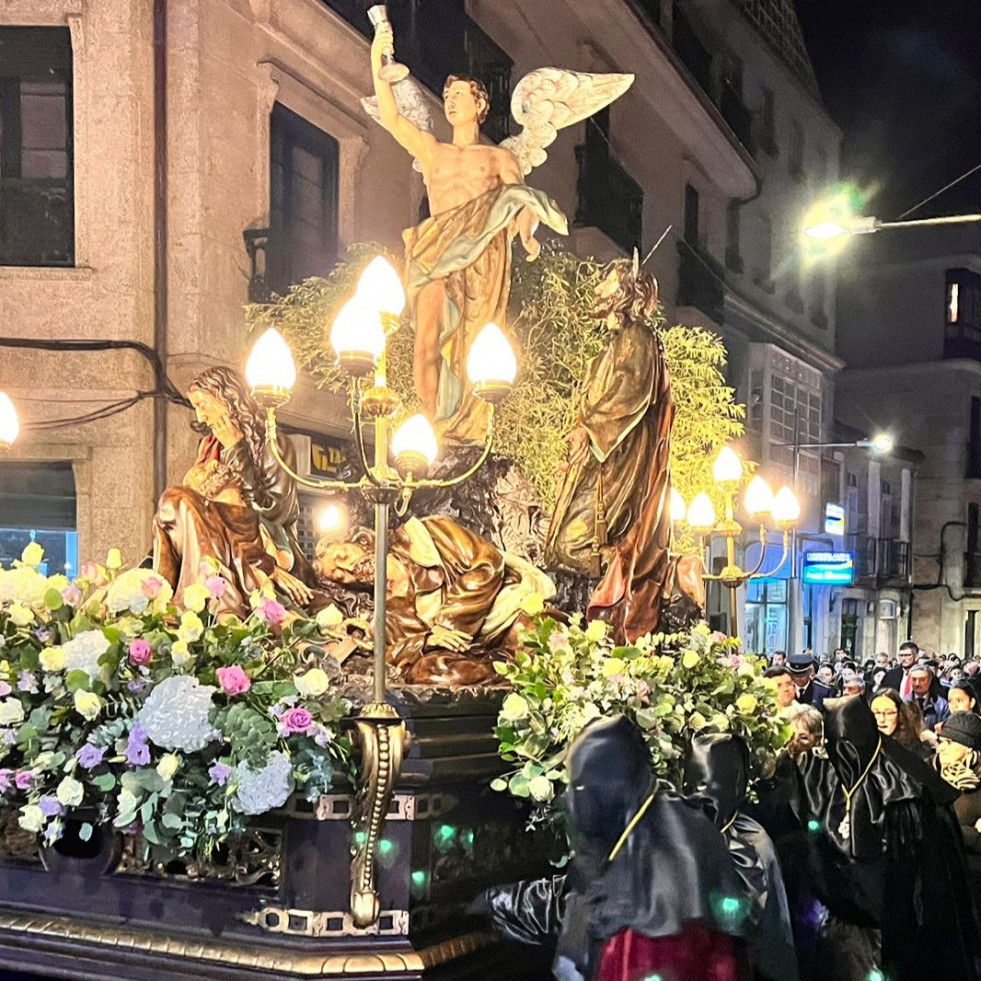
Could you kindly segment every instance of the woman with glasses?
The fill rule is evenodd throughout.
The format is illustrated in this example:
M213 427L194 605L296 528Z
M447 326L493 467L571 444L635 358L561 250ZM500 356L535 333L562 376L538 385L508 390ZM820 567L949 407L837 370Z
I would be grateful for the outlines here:
M879 732L894 739L907 749L924 759L930 759L933 754L932 747L921 740L922 720L917 720L910 704L903 701L896 689L886 688L876 693L871 703L871 708Z

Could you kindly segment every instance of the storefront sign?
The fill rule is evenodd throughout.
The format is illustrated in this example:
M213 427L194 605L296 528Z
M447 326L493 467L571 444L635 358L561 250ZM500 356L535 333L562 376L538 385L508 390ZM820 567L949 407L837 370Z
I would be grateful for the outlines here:
M851 585L854 579L854 552L846 552L808 551L803 554L803 571L802 578L805 583L816 585Z
M826 534L841 535L845 535L845 509L841 505L829 503L826 505L824 529Z

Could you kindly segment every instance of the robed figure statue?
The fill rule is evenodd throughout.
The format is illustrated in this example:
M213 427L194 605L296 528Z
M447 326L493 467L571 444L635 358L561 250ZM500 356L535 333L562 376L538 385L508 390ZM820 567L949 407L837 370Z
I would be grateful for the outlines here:
M663 349L652 320L658 299L657 281L633 260L613 260L596 290L594 313L606 321L610 332L607 346L592 362L583 383L578 426L568 435L568 456L545 546L548 565L602 577L590 600L587 617L608 620L620 638L631 640L658 628L663 597L671 588L672 564L668 556L671 537L669 449L675 409Z

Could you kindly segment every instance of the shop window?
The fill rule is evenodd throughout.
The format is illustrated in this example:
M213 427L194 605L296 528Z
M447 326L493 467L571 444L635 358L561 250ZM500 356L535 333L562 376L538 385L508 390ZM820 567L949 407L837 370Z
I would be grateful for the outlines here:
M44 548L45 574L63 572L70 576L78 573L78 562L75 486L71 463L1 463L0 468L0 563L8 568L30 542L35 541Z

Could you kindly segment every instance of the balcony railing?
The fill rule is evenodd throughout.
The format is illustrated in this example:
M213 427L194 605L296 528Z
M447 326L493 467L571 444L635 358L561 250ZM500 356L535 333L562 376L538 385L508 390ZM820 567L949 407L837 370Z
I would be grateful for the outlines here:
M447 75L458 74L469 75L483 82L491 96L490 112L482 128L488 138L498 142L509 135L512 59L464 11L461 0L409 0L396 4L390 4L388 9L394 32L397 58L411 68L414 77L441 98ZM371 38L373 31L365 13L366 5L362 0L321 0L367 38Z
M682 306L691 306L700 310L717 323L723 320L725 269L700 247L682 239L678 241L679 263L679 275L677 305Z
M611 157L605 144L593 140L575 148L579 171L577 185L578 205L573 224L579 227L596 227L626 252L641 246L643 219L643 189L624 168Z
M1 178L0 183L0 265L49 266L71 266L73 262L74 233L71 184L65 178L45 179Z
M846 549L855 553L855 580L875 580L880 583L891 581L907 580L911 570L911 553L909 543L893 538L878 538L861 535L846 535L845 540Z

